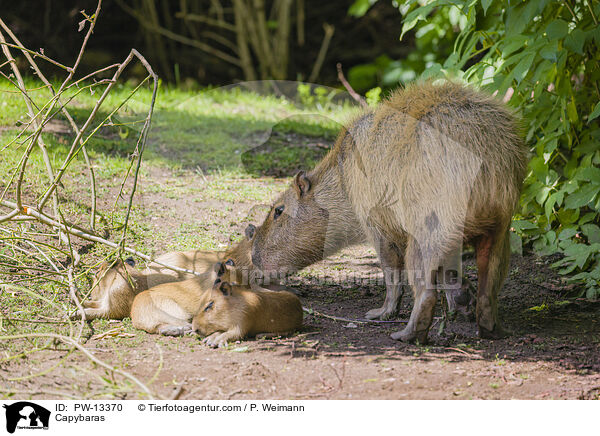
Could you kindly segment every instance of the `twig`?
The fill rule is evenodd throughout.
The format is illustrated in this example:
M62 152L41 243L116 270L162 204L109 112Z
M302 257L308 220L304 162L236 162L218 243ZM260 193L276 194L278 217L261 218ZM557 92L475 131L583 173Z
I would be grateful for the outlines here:
M213 47L206 43L189 38L171 31L160 26L154 25L133 9L125 4L122 0L117 0L117 4L126 12L135 18L145 27L173 40L195 47L208 53L224 61L239 67L241 62L236 58Z
M70 265L67 271L69 286L69 294L72 300L75 304L81 316L80 327L76 340L79 342L83 333L84 326L86 321L86 314L82 305L77 296L77 288L74 281L73 274L73 265Z
M303 311L311 315L314 315L334 320L339 321L345 322L362 323L364 324L369 323L381 324L404 323L408 323L408 320L379 320L357 319L353 319L329 315L316 311L316 310L303 307Z
M175 389L170 398L170 400L178 400L181 396L181 395L185 393L185 389L183 385L180 385Z
M362 107L366 108L369 106L366 102L350 85L344 76L341 63L337 63L338 80L341 82L344 87L348 92L353 99L359 103Z

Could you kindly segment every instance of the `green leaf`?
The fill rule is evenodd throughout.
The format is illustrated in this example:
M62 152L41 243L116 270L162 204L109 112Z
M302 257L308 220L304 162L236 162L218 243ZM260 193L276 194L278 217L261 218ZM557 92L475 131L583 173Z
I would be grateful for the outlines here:
M572 98L567 105L566 110L567 108L567 114L571 123L576 123L578 120L578 115L576 107L574 98Z
M511 252L519 255L522 256L522 240L520 236L513 232L510 232L510 242Z
M575 29L572 33L567 36L564 41L564 46L568 48L573 52L584 55L583 48L585 41L585 33L579 29Z
M528 221L524 220L515 220L512 222L512 226L515 230L519 231L531 229L537 229L538 227L537 225Z
M553 212L553 208L556 203L557 193L552 193L554 194L550 195L548 199L544 205L544 209L546 217L549 219Z
M483 8L484 14L485 16L489 7L492 3L492 0L482 0L481 3L482 8Z
M573 259L576 266L580 268L583 268L589 257L592 253L592 247L584 244L573 244L565 250L565 254Z
M507 38L503 41L504 43L502 47L502 56L506 59L511 54L516 51L523 48L529 39L527 36L521 35L516 35L511 37Z
M582 231L585 236L587 237L589 242L592 243L600 243L600 227L594 224L586 224L581 226Z
M576 209L586 205L593 201L598 193L598 187L593 184L586 184L581 187L579 191L573 193L566 197L565 204L565 209Z
M579 220L579 224L582 225L590 222L594 220L595 219L597 214L592 212L586 214Z
M569 227L571 228L566 228L558 235L559 240L563 240L571 238L577 234L577 229L573 227Z
M575 180L582 180L591 182L595 184L600 185L600 168L594 167L589 167L585 168L579 168L574 177Z
M536 196L536 200L538 204L543 205L547 198L552 188L550 187L545 187L540 190Z
M561 39L565 37L568 33L569 26L567 22L561 19L558 19L551 22L546 28L546 32L547 36L551 39Z
M348 10L348 14L352 16L359 17L364 16L369 9L377 0L355 0Z
M600 102L598 102L594 108L592 112L588 117L588 123L599 116L600 116Z
M579 209L561 209L556 214L560 223L563 225L566 225L575 223L578 219L580 214Z
M590 300L597 300L600 295L600 288L594 287L588 287L586 290L586 298Z
M558 52L558 41L554 40L553 40L543 46L539 53L542 58L553 62L556 62L558 58L557 56Z
M434 7L436 7L438 2L433 2L423 6L419 7L414 10L407 15L404 20L402 30L400 37L401 41L404 35L404 34L413 28L419 21L423 20L430 14Z
M548 167L545 162L543 157L535 157L530 161L529 166L539 181L545 182L548 171Z

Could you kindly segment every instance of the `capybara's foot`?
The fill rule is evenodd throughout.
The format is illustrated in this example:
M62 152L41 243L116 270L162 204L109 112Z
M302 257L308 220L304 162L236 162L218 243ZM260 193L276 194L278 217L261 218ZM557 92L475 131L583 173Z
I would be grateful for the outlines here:
M368 319L375 319L388 320L392 318L395 314L395 310L388 309L385 307L380 307L382 308L373 309L369 311L365 314L365 318Z
M475 321L475 313L470 307L460 306L454 311L448 311L448 319L451 321L457 320L458 321L462 321L471 322Z
M209 346L213 348L226 348L228 345L228 334L220 332L216 332L205 338L204 338L202 342Z
M408 343L417 342L420 344L425 344L427 341L428 331L418 332L408 327L402 330L391 334L392 339L397 340Z
M492 331L480 325L479 326L479 337L485 339L500 339L505 338L512 335L512 332L502 327L497 323L496 323Z
M212 334L203 338L202 342L207 345L214 348L217 347L218 343L216 342L216 338L221 335L221 332L216 332Z

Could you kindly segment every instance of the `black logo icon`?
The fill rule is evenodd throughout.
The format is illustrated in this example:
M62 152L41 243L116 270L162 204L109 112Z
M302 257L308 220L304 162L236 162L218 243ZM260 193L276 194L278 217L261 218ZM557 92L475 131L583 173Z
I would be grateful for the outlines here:
M22 401L7 405L2 405L6 410L6 428L9 433L14 433L16 428L23 429L48 429L50 416L51 412L43 407L31 402Z

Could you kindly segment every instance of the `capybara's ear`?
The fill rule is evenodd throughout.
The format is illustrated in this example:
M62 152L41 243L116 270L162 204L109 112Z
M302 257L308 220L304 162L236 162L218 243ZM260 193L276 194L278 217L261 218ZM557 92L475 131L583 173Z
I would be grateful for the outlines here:
M256 229L256 228L253 224L249 224L246 228L245 231L245 235L248 240L252 240L254 236Z
M219 288L225 297L231 295L232 288L230 283L226 282L222 282L219 287Z
M125 263L126 263L131 266L135 266L135 260L131 257L127 257L129 258L125 259Z
M215 265L214 269L217 275L217 277L220 277L225 273L226 269L225 264L222 262L217 262Z
M235 261L234 263L233 259L229 258L225 263L226 266L229 266L234 267L235 265Z
M293 185L299 197L300 197L308 193L311 187L311 183L309 179L306 175L304 171L300 171L295 177Z

